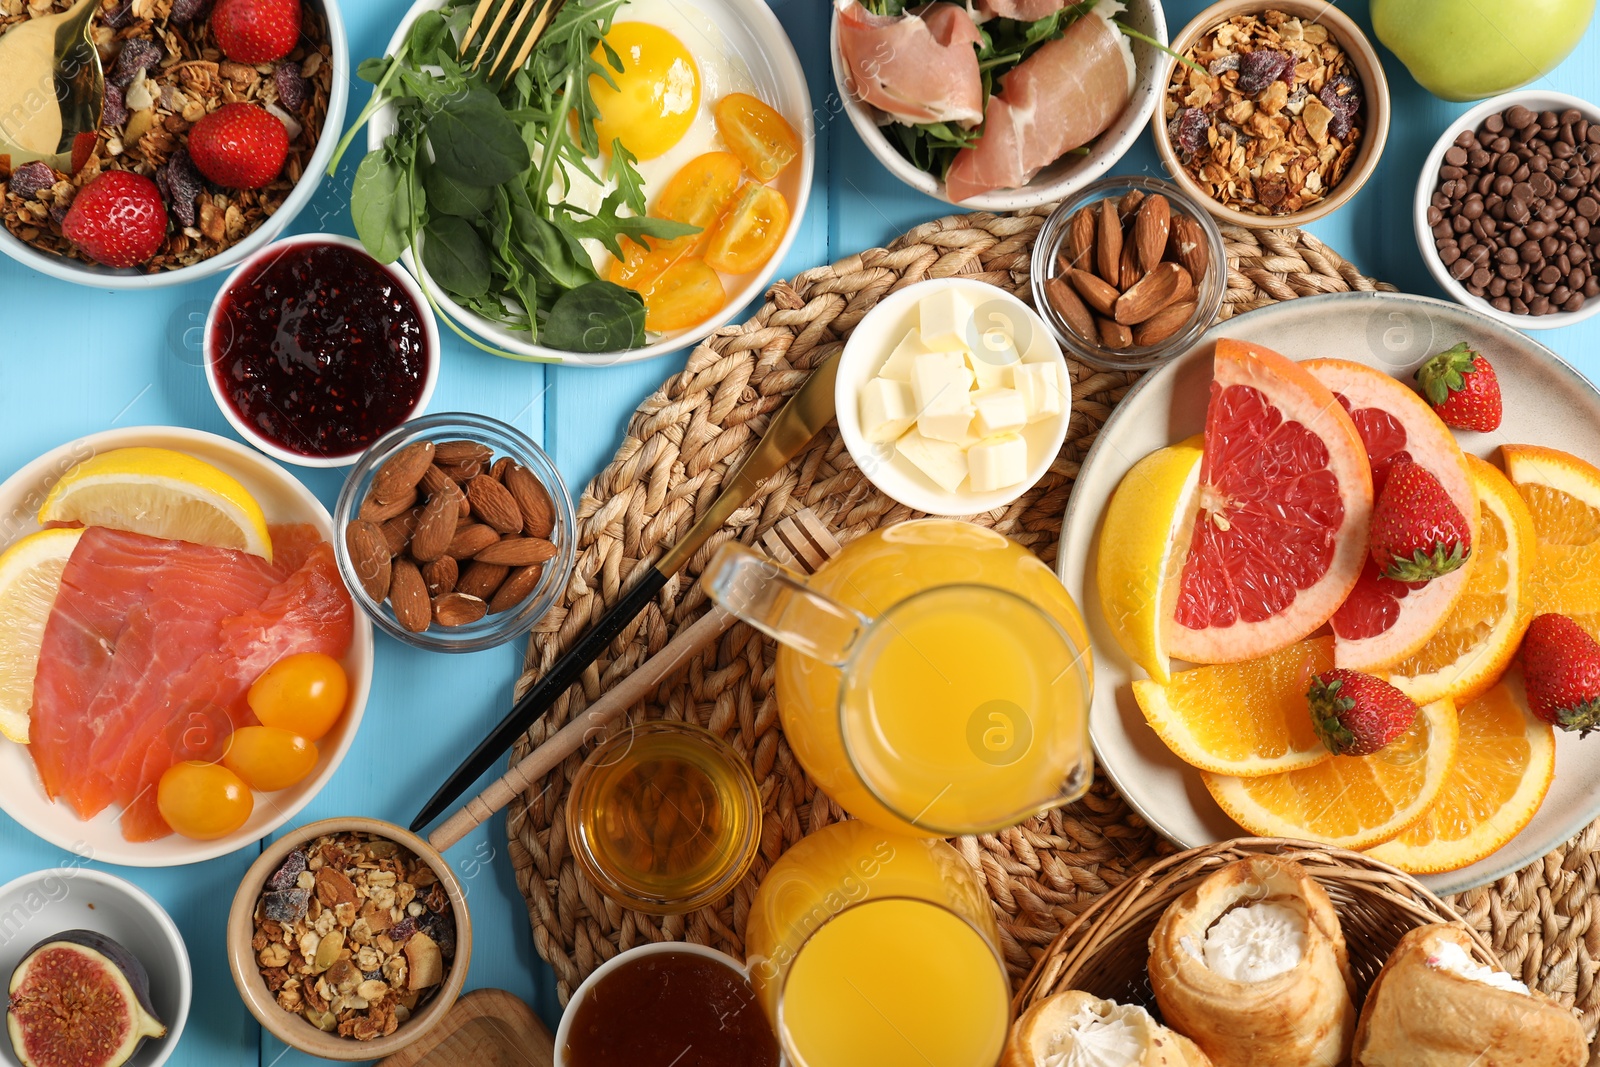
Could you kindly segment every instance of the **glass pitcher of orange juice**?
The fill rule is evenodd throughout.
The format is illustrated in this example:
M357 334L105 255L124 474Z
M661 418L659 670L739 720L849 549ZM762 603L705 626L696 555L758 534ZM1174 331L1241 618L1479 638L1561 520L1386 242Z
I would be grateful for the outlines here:
M701 579L709 595L723 607L779 641L776 690L785 735L799 762L825 792L853 815L884 829L936 837L992 832L1081 797L1093 777L1087 723L1092 671L1087 634L1075 603L1051 571L1028 550L991 530L952 519L923 519L882 528L852 542L807 580L736 543L723 546Z
M1000 1057L1009 1024L1010 988L990 902L970 865L946 842L887 832L859 821L832 824L801 840L777 861L762 881L751 908L745 939L752 982L784 1049L787 1062L797 1067L883 1067L903 1064L921 1067L992 1067Z

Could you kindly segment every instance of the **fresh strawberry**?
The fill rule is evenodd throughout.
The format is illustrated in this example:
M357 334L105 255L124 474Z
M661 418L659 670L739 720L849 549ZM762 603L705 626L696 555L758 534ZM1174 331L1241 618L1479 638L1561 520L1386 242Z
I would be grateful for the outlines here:
M270 63L283 59L294 49L300 35L302 14L300 0L218 0L210 17L211 32L218 46L226 57L236 62L248 64Z
M1487 360L1463 342L1427 360L1414 374L1423 395L1443 422L1454 428L1488 432L1496 430L1502 422L1502 397L1495 372Z
M1470 532L1465 518L1434 475L1415 462L1403 461L1392 468L1372 513L1370 550L1372 559L1384 576L1400 582L1426 582L1458 569L1471 553Z
M1307 696L1313 727L1321 742L1335 755L1362 756L1377 752L1411 728L1418 712L1415 702L1392 684L1375 676L1344 668L1337 668L1313 677Z
M63 234L95 262L118 268L133 267L150 259L160 248L166 237L168 215L156 183L150 178L125 170L108 170L97 177L77 194L62 222Z
M1521 649L1525 687L1531 711L1540 720L1566 730L1576 730L1583 736L1600 725L1600 644L1569 617L1548 613L1535 616L1526 632Z
M240 102L227 104L203 117L190 130L188 148L193 163L205 177L222 186L238 189L258 189L273 181L282 171L289 147L287 130L280 120L258 105Z

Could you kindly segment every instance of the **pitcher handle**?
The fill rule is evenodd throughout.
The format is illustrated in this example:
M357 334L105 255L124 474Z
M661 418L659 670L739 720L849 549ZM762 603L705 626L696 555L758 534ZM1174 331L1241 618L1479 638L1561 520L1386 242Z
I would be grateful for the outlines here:
M837 667L846 663L872 620L807 587L804 577L738 542L728 542L719 549L700 579L702 588L715 603L765 634L807 656Z

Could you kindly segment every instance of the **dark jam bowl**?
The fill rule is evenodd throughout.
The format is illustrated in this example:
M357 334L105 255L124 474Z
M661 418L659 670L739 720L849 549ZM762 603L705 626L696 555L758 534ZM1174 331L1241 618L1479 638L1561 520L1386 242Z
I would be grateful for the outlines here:
M205 328L204 351L207 381L217 405L244 440L281 462L306 467L350 466L384 434L425 411L438 379L440 338L431 307L416 282L405 271L377 262L351 237L309 233L274 242L243 261L214 299Z

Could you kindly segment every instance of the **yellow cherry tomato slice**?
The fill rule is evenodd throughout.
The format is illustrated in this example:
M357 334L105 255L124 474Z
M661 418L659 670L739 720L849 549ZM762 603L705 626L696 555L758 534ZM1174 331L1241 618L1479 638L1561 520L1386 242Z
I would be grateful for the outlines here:
M262 725L291 731L310 741L318 741L329 732L343 714L348 696L348 678L340 663L326 654L312 652L291 655L280 660L267 669L250 688L247 698L250 707Z
M218 764L186 761L169 768L158 782L157 803L161 815L176 833L195 840L213 840L228 836L244 825L253 811L253 794L244 781L232 771Z
M728 147L750 173L763 183L773 180L800 152L800 141L794 127L778 112L756 97L742 93L730 93L717 102L714 111L717 127Z
M790 210L786 198L773 187L747 184L735 204L711 232L705 254L706 263L720 272L737 275L759 270L771 257L782 242L790 221Z
M653 217L686 223L707 231L722 217L738 193L742 179L740 159L728 152L711 152L695 157L678 170L657 195L650 213Z
M254 726L238 729L232 734L222 764L235 773L253 790L266 793L287 788L303 780L314 768L318 759L318 750L315 744L298 734L277 727Z
M609 270L609 281L643 293L670 267L685 256L699 253L695 246L704 242L704 235L690 235L660 244L648 238L643 246L626 237L619 238L624 255L622 259L614 259Z
M690 257L683 259L669 267L642 293L646 306L646 329L657 332L669 332L695 326L717 313L725 305L726 297L719 275L703 259Z

